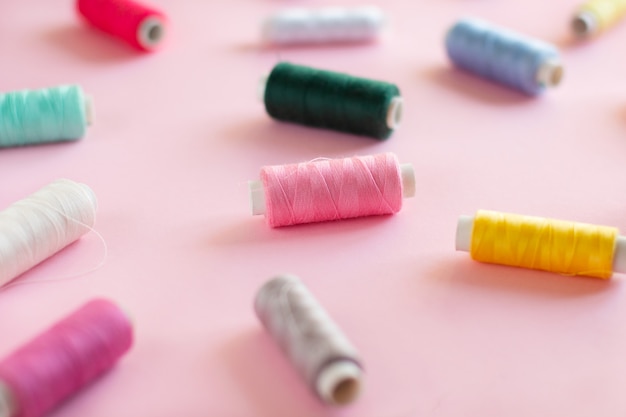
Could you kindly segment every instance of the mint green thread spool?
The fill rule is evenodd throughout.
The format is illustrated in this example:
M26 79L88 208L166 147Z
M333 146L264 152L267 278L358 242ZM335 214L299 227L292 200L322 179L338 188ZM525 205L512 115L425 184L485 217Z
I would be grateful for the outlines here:
M71 141L79 139L85 135L86 129L93 121L93 107L91 98L85 95L81 87L76 85L69 85L37 90L25 90L0 94L0 148L41 144L64 141Z
M282 62L275 66L269 75L261 80L259 87L259 96L263 99L267 113L274 119L313 127L322 128L371 137L381 140L386 139L399 127L402 118L403 102L399 89L395 84L353 76L341 73Z

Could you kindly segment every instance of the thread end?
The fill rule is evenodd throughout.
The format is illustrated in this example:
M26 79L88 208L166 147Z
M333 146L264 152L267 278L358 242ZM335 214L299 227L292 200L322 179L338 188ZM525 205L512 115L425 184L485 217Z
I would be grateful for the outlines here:
M455 246L457 251L470 252L471 248L471 240L473 229L474 217L465 215L461 215L458 219L456 234L456 242Z
M542 85L548 87L554 87L560 84L563 78L564 70L562 63L557 59L551 59L544 62L539 69L537 75L537 81Z
M249 181L248 186L249 186L250 200L252 215L262 215L266 213L266 198L264 190L262 181L258 180L253 181Z
M362 374L361 369L358 365L351 361L341 360L333 363L326 367L320 374L317 381L317 390L321 398L327 403L340 406L352 403L360 394L362 386Z
M597 23L595 17L591 13L583 11L579 13L572 19L571 23L571 27L573 32L577 37L584 38L592 36L597 30Z
M414 168L412 164L401 164L400 168L402 183L403 198L410 198L415 196L416 192L416 181Z
M165 22L160 16L152 15L142 21L138 28L137 39L140 45L147 50L153 50L157 48L164 38L165 32Z
M0 381L0 417L12 417L16 410L15 402L12 394L9 389L4 382Z
M401 122L403 113L403 106L404 102L402 97L396 95L391 101L389 105L387 114L386 123L388 128L394 130L398 128Z

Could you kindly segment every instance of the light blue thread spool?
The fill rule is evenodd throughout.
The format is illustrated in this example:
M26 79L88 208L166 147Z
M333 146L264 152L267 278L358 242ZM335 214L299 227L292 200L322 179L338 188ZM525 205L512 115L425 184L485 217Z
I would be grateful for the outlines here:
M92 120L92 110L91 99L84 94L80 86L71 85L31 91L27 90L5 93L0 93L0 147L8 147L39 144L62 141L76 140L84 136L87 126Z
M496 27L482 21L473 19L463 19L458 22L448 31L445 42L449 58L457 66L481 76L519 90L530 95L538 95L548 87L559 85L563 75L563 69L557 48L547 43Z

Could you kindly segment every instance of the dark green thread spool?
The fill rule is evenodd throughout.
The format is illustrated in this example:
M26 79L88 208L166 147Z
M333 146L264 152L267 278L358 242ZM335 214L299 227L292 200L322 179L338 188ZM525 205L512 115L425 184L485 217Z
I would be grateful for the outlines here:
M400 122L402 114L402 100L398 87L394 84L351 76L346 74L315 69L283 62L276 65L265 81L263 96L266 109L269 115L276 119L315 127L324 128L382 139L388 138Z

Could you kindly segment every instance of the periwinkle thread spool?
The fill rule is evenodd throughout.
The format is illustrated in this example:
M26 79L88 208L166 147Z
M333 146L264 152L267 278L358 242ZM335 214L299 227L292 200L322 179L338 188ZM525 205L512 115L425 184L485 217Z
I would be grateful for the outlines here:
M356 350L337 325L301 281L296 276L283 275L266 282L258 292L255 301L255 312L266 329L285 353L312 390L325 402L332 405L345 405L355 400L361 391L362 383L362 365Z
M270 44L281 45L370 42L376 40L380 35L385 24L385 15L378 7L364 7L344 8L334 7L336 8L308 9L294 8L281 11L271 16L263 22L262 37L265 42Z
M571 25L574 34L581 38L590 37L606 30L617 23L618 21L623 19L626 14L626 0L590 0L583 4L579 9L572 20Z
M77 85L68 85L36 90L27 90L4 93L0 93L0 147L7 147L48 143L52 142L76 140L84 136L87 126L93 122L93 108L92 99L85 95L81 87Z
M14 203L0 213L0 288L21 274L54 254L78 239L92 228L95 222L96 198L91 189L85 185L62 178L48 185L26 198Z
M550 219L484 210L479 210L475 216L461 216L458 221L456 240L457 250L470 252L473 259L478 261L541 270L569 275L579 275L605 279L611 278L613 271L626 273L626 237L620 235L616 228L583 223Z
M536 95L542 92L548 87L554 87L560 83L563 75L563 69L557 48L547 43L524 36L489 24L475 19L463 19L458 22L448 31L445 42L449 58L456 66L488 79L516 89L529 95Z
M118 359L130 349L133 340L132 325L124 313L115 305L107 300L97 299L91 301L50 328L17 350L0 362L0 417L40 417L114 366Z
M167 18L162 12L132 0L77 0L77 10L91 25L105 32L126 42L139 50L148 51L154 51L160 47L165 35Z
M411 164L400 164L396 156L390 152L383 154L331 160L322 159L296 164L277 166L266 166L261 168L260 181L252 181L249 185L253 215L265 214L268 226L277 227L299 224L395 213L401 209L403 198L413 197L415 193L415 174Z
M382 139L387 139L399 125L401 119L403 102L398 88L395 84L356 77L341 73L322 70L281 62L274 67L267 79L262 80L261 89L266 109L269 115L278 120L302 124L308 126L324 128Z

